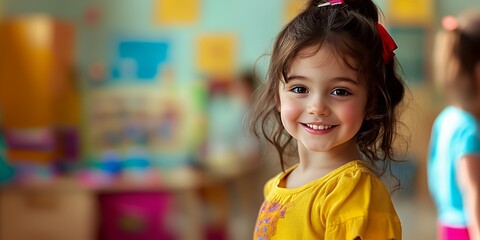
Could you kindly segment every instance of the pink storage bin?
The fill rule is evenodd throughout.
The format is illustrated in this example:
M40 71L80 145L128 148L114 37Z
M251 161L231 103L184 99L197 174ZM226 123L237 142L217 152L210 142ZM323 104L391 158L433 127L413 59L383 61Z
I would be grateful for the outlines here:
M133 192L125 193L104 193L99 195L100 220L99 239L104 240L152 240L157 239L168 240L172 240L176 239L174 230L168 225L173 210L171 206L172 194L161 192Z

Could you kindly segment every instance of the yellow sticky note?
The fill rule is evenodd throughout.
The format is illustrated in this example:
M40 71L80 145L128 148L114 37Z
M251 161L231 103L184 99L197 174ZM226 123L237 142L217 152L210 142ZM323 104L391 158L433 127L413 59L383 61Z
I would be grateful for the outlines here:
M167 25L192 24L198 22L199 16L200 0L155 0L155 11L154 15L156 24Z
M197 65L199 70L204 73L216 75L220 75L229 74L233 73L236 59L237 39L233 34L226 34L222 35L203 35L198 38L197 47Z
M299 13L305 9L306 5L306 0L288 0L285 5L284 8L284 21L285 23L288 22L298 15Z
M424 0L420 1L416 0L390 0L388 10L388 16L392 21L394 23L398 25L426 25L430 24L433 19L433 7L432 0Z

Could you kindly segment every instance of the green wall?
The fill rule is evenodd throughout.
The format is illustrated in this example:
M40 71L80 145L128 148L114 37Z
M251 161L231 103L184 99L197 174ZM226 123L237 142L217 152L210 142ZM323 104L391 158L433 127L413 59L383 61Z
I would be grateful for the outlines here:
M198 22L190 25L175 27L164 27L153 24L153 0L80 0L6 0L4 6L6 15L13 15L21 13L45 13L74 22L77 27L77 56L80 69L84 69L91 61L101 60L110 61L115 47L111 45L119 38L159 38L171 40L172 63L176 71L176 76L184 82L196 78L194 51L195 38L200 34L234 33L238 38L239 45L237 58L238 68L251 67L261 54L268 51L275 35L281 27L282 23L283 4L278 0L249 0L235 1L213 0L201 0L200 18ZM83 21L83 15L86 8L93 5L97 6L101 13L100 21L94 26L90 26Z

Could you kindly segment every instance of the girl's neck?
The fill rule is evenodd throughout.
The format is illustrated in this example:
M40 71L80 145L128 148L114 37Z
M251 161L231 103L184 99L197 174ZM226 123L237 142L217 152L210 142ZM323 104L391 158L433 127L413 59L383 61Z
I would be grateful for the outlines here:
M299 152L299 164L297 168L302 171L311 170L321 170L334 169L343 165L351 161L360 159L360 155L357 149L357 145L355 143L353 139L348 142L324 152L313 152L306 149L300 145L298 146Z
M296 188L304 185L310 182L321 178L345 164L354 160L359 159L359 154L356 145L352 139L350 141L327 151L323 152L312 152L308 150L301 144L298 146L299 152L299 164L286 178L284 187L289 188Z

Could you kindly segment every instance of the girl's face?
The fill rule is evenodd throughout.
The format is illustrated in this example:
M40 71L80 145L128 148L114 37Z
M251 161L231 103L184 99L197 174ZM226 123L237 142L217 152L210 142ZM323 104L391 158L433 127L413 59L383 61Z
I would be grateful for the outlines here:
M364 119L367 100L367 91L364 83L360 83L356 71L347 66L341 58L332 53L328 47L324 46L314 55L311 54L316 48L304 48L294 60L287 74L287 84L280 84L279 92L281 119L285 128L290 135L297 140L300 148L304 148L310 151L321 152L336 151L352 147L353 138L359 130Z

